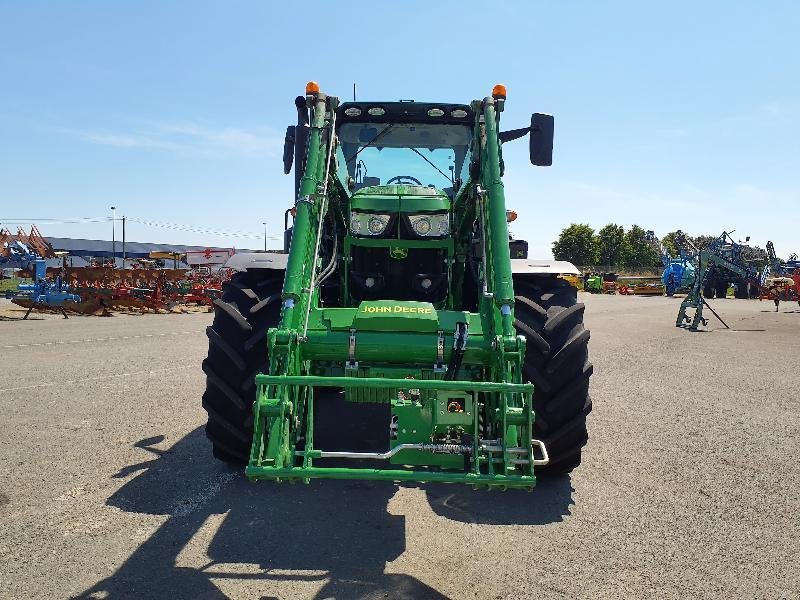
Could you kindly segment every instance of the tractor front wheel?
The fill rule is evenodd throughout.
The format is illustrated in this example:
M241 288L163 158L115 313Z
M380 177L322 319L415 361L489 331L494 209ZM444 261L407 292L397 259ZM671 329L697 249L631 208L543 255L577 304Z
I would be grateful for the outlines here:
M202 366L207 378L207 385L201 404L208 414L206 434L212 444L214 457L233 465L245 465L248 461L252 437L252 407L256 397L255 374L269 370L267 330L279 324L283 273L264 269L236 273L231 280L223 285L222 297L213 301L215 312L213 323L207 330L209 341L208 355Z
M566 281L555 277L524 278L515 282L515 326L518 333L526 338L526 351L523 369L524 378L534 383L534 406L535 414L534 437L544 442L550 454L550 462L547 466L537 469L538 473L552 475L568 473L580 464L582 447L588 442L586 419L592 407L589 391L589 381L593 368L588 359L588 341L591 334L583 326L584 305L577 302L577 290Z

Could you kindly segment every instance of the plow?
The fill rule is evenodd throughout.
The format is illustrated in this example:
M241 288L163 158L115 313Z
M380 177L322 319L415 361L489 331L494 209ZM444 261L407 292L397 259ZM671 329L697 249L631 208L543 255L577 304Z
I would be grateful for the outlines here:
M223 282L229 278L230 272L223 270L217 273L205 272L186 272L181 270L159 269L129 269L123 270L108 268L63 268L58 271L81 301L70 307L73 311L84 314L103 314L111 310L120 311L127 310L145 312L166 312L181 304L194 304L211 306L214 299L220 296Z
M621 277L618 289L618 294L623 295L650 296L660 296L664 294L666 288L663 284L653 281L651 277L645 277L630 276L628 277Z
M784 262L778 259L772 242L768 240L767 245L768 262L761 276L759 300L773 300L776 312L779 312L780 301L800 303L800 262L795 254L789 257L788 261Z
M113 311L124 311L161 313L169 311L180 305L192 304L210 307L215 299L221 296L223 282L227 279L225 274L199 278L178 270L152 269L115 270L111 268L68 268L48 269L49 274L64 282L64 286L77 298L63 307L67 312L86 315L107 316ZM37 305L30 297L16 296L11 299L15 304L28 308Z
M6 293L13 303L27 309L26 318L32 310L59 312L66 317L68 313L90 315L109 315L111 311L166 312L179 305L195 304L210 307L215 299L221 296L223 283L230 279L232 271L228 269L213 271L205 266L191 271L148 268L114 269L112 263L106 264L102 261L93 260L90 267L46 267L46 260L63 258L63 253L56 252L34 225L28 234L21 228L15 236L6 230L0 230L0 267L16 269L20 276L32 278L33 283L20 285L18 291Z
M341 102L310 81L305 95L296 97L297 123L288 127L283 157L285 173L295 173L295 198L284 253L252 254L224 286L209 333L209 353L203 364L207 385L202 404L208 414L206 433L216 458L243 467L250 480L303 481L320 478L460 483L478 487L531 489L541 474L567 473L579 465L587 438L586 417L590 410L588 340L577 292L562 276L580 274L570 263L512 258L504 186L503 146L527 135L531 164L544 167L552 163L553 116L534 112L529 126L501 132L499 125L507 90L498 84L486 98L468 103Z

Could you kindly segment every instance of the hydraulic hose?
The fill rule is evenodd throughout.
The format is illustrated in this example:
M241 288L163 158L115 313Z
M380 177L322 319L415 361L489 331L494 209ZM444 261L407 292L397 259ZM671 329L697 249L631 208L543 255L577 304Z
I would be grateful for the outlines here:
M338 236L335 223L330 211L329 211L327 216L331 219L330 220L333 232L333 245L331 258L329 262L320 274L317 284L319 287L336 269L336 263L338 256Z

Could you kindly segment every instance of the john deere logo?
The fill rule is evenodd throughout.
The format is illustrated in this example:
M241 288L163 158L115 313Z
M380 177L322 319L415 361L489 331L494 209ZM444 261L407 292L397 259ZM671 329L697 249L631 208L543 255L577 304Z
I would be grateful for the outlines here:
M388 313L397 314L402 313L425 314L432 314L434 310L430 307L424 307L400 305L384 306L365 305L361 307L360 313Z

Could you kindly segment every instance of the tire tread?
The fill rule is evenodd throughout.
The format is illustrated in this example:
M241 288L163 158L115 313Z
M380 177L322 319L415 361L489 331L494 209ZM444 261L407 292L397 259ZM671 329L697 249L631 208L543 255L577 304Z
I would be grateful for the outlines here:
M269 364L266 336L268 329L278 325L280 317L280 301L283 278L274 272L257 270L237 273L223 287L222 297L214 301L215 313L212 325L207 328L209 353L202 366L208 380L201 404L207 413L206 435L212 444L213 456L221 461L239 466L247 463L252 437L253 420L252 407L256 395L255 375L266 370Z
M569 283L559 278L543 276L516 281L515 325L519 334L527 340L524 373L534 385L534 408L536 417L533 436L544 441L550 454L550 464L535 471L540 475L557 475L569 472L580 464L582 447L588 442L586 419L592 407L589 391L589 381L594 369L588 359L588 344L591 333L583 327L585 306L577 301L577 292Z

